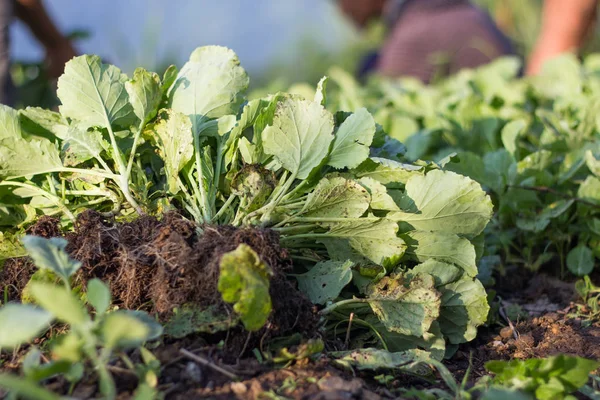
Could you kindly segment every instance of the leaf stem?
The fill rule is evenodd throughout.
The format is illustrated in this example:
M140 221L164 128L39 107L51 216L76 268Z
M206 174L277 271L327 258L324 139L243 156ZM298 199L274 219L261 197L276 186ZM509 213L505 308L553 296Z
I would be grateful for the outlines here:
M107 114L106 112L105 116L105 120L107 131L108 131L112 149L113 149L114 155L113 159L114 159L117 166L120 174L126 174L126 165L122 154L119 148L116 140L116 136L112 128L112 126Z
M202 206L201 201L201 193L193 175L194 169L190 168L187 174L187 178L190 188L191 186L195 196L195 201L197 205L198 206ZM201 219L196 222L200 222L199 223L203 222L203 216ZM200 214L202 214L200 208L197 207ZM186 187L185 185L182 187Z
M281 201L279 207L284 207L300 205L304 203L304 201L308 198L308 194L304 196L290 200L285 200L285 198Z
M302 207L304 203L302 202L298 202L294 203L290 203L283 205L281 203L278 207L278 208L283 209L293 209L300 208Z
M293 183L296 178L297 173L292 173L290 177L286 181L279 193L275 197L273 201L266 206L266 210L263 214L260 221L264 224L268 224L269 219L271 214L283 198L285 194L289 189Z
M16 176L9 177L8 179L19 178L28 175L40 175L52 173L62 173L60 172L79 174L93 176L101 177L105 179L110 179L117 182L119 178L119 175L98 170L90 169L79 168L65 167L60 167L58 168L53 168L43 171L39 171L32 174L27 174Z
M384 350L388 351L388 347L387 344L384 339L374 326L371 324L362 319L354 317L351 321L350 318L348 318L338 322L335 327L334 330L335 330L339 324L346 322L351 322L357 325L360 325L369 328L375 335L379 340ZM334 335L337 336L336 332L334 331Z
M219 220L217 219L222 216L224 212L228 209L232 202L235 200L236 196L235 194L230 194L230 195L226 201L220 209L212 218L211 222L215 223Z
M197 172L197 186L199 191L200 197L200 205L202 209L202 215L204 221L199 222L209 222L211 219L211 211L206 190L204 186L204 169L203 164L201 158L201 153L200 140L199 135L195 135L194 139L195 153L195 160Z
M211 198L216 198L216 193L218 190L223 160L223 142L222 138L217 138L217 144L216 153L217 155L215 169L213 179L213 185L211 194Z
M72 326L72 329L76 331L83 340L83 352L87 356L98 373L100 390L106 400L114 400L116 397L116 389L114 381L106 365L106 360L110 355L110 349L104 348L101 355L98 355L97 350L98 341L96 335L91 331L91 327L85 324L84 325Z
M336 223L359 222L376 222L382 219L378 217L369 217L351 218L319 217L294 217L285 222L287 223L300 222L325 223Z
M244 216L244 212L242 211L246 208L247 201L246 197L242 197L240 201L240 203L237 208L236 214L233 221L231 225L235 226L239 226L243 220Z
M309 184L309 180L308 178L304 180L299 184L290 192L284 195L284 196L281 201L284 202L289 200L299 191L307 185L308 182Z
M293 255L292 253L291 257L293 260L306 261L317 263L321 261L322 261L322 259L305 256L297 255ZM288 276L291 276L293 274L288 274Z
M143 119L138 128L138 129L134 134L134 138L127 165L126 172L127 177L129 177L131 173L133 166L136 153L139 139L141 135L143 129L145 125Z
M197 222L202 222L203 219L201 210L199 209L197 204L199 193L196 193L193 197L179 175L177 177L177 183L180 189L184 193L186 198L193 201L185 201L185 208L187 209ZM195 185L191 185L194 189L198 190Z
M304 239L315 239L320 238L337 237L326 233L306 233L304 234L299 234L287 236L280 239L281 243L285 243L289 242L293 240Z
M69 195L72 196L81 196L104 197L103 198L76 204L79 208L102 203L108 199L113 203L113 207L112 214L117 214L121 207L121 200L117 194L107 189L105 190L98 189L96 190L63 190L63 196Z
M124 174L118 175L95 170L91 170L78 168L63 167L49 172L65 172L78 173L84 175L96 176L101 177L107 179L113 180L121 190L124 196L127 201L136 211L139 215L143 215L144 213L141 208L133 197L130 190L128 177Z
M112 195L113 194L108 191L96 190L66 190L64 191L65 195L78 196L94 196L94 197L98 196L111 197Z
M115 183L122 189L123 195L127 201L135 210L140 216L145 214L137 202L133 197L130 190L129 185L128 176L122 175L120 179Z
M100 213L103 215L113 215L113 216L118 214L121 208L121 203L118 198L112 199L114 198L110 198L110 199L113 203L113 208L114 209L109 212L105 213ZM87 207L99 204L107 200L104 198L100 198L86 202L77 204L78 207L83 208L87 208Z
M284 170L277 185L269 197L267 201L267 205L277 198L279 195L282 189L285 185L288 179L289 173L287 170ZM267 207L265 205L263 208Z
M95 158L107 173L114 174L114 173L108 164L99 156L97 157L95 157ZM96 165L97 167L97 164Z
M319 314L323 315L324 316L330 314L340 308L344 306L349 304L364 303L368 303L368 299L357 298L355 297L351 299L342 300L338 302L332 304L320 311Z
M0 182L0 186L13 186L25 188L33 191L38 193L42 196L53 202L56 206L62 210L67 217L73 221L77 220L76 219L72 212L67 207L59 196L55 195L44 190L36 186L27 184L22 182L12 181L4 181Z
M116 397L116 390L114 381L107 367L97 355L95 350L90 350L88 354L95 368L98 372L100 384L100 388L102 393L107 400L114 400Z
M275 198L275 201L273 202L273 206L271 207L271 211L281 202L290 188L294 182L296 178L297 174L297 172L293 172L286 181L282 188Z
M112 128L110 120L108 118L108 114L106 111L105 116L105 121L114 154L113 158L117 165L119 173L119 178L113 179L121 189L126 200L136 211L139 215L143 215L144 212L133 197L130 190L129 183L129 178L128 167L125 162L124 156L118 146L114 132ZM132 152L135 153L135 148L132 148Z
M48 182L51 193L55 196L57 196L57 194L55 186L51 175L46 175L47 182Z
M316 225L312 224L306 224L302 225L297 225L285 227L280 227L274 226L276 227L270 228L280 233L281 234L289 234L290 232L294 232L299 230L314 229Z

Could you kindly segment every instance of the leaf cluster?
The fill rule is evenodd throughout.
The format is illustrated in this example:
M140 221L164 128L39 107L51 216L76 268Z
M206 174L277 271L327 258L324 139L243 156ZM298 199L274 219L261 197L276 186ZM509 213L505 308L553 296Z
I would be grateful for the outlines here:
M94 56L79 56L70 61L58 83L59 112L35 108L18 111L0 108L0 203L8 212L0 221L8 234L39 215L58 215L68 227L82 210L92 208L121 220L176 209L199 224L228 224L236 226L257 226L276 230L294 260L300 288L317 304L322 304L330 328L355 314L356 341L374 341L385 347L434 349L440 359L446 340L455 345L474 338L477 327L484 323L489 309L484 288L477 278L481 235L492 216L492 202L476 181L443 168L452 158L431 162L405 163L403 144L388 137L365 107L349 112L331 107L326 77L320 81L313 99L282 92L249 101L244 94L250 80L234 52L223 47L209 46L196 49L182 68L170 67L163 76L138 68L131 78ZM272 306L269 296L269 269L250 248L238 248L221 259L219 291L248 330L255 331L264 326Z
M57 398L37 385L41 382L61 374L74 385L85 376L87 364L91 364L98 375L100 390L106 399L114 399L116 395L115 385L107 366L119 351L137 348L146 353L145 358L149 363L155 358L141 346L146 342L158 338L162 333L162 327L150 316L140 311L110 310L111 302L110 290L102 281L95 279L88 282L84 300L74 294L69 280L82 264L70 258L64 250L67 241L58 238L48 239L27 235L22 241L39 270L48 270L60 280L61 284L30 281L28 290L35 304L22 304L10 303L0 307L0 350L11 349L28 343L49 329L53 321L63 324L67 331L52 339L51 350L53 361L42 363L42 353L34 346L26 355L22 366L24 379L0 373L0 385L15 393L31 398L50 399ZM141 382L146 382L149 371L144 371ZM143 389L153 391L152 387Z
M562 274L568 271L579 276L591 273L600 256L600 160L600 129L598 115L600 87L598 55L590 55L582 63L570 54L547 63L541 75L531 78L518 78L520 62L512 58L504 58L478 69L462 71L449 79L427 86L410 79L394 81L374 79L363 87L337 69L332 77L328 99L333 108L343 104L368 108L391 139L400 140L406 147L404 157L411 162L421 158L437 160L452 154L457 154L445 168L472 178L483 186L493 199L496 213L486 232L487 256L502 255L505 263L522 265L534 271L546 264L560 264Z

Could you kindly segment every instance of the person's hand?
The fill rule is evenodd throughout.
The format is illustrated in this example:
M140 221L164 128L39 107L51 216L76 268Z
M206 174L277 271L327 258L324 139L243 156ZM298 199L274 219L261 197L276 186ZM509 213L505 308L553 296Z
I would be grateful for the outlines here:
M539 43L532 53L528 62L526 70L526 75L531 76L539 74L542 70L545 63L562 54L569 51L576 50L575 45L570 48L567 44L563 46L559 43Z
M49 47L46 50L46 59L47 69L49 77L55 79L61 76L64 71L65 64L74 57L77 56L77 53L71 44L69 40L65 38L65 39L55 46Z
M585 42L594 32L598 0L544 0L541 32L528 64L527 75L534 75L540 72L547 61L566 52L578 52Z

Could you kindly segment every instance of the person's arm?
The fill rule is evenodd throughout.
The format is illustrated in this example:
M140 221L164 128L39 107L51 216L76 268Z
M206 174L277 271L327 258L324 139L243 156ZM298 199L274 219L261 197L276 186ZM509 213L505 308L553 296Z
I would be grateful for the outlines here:
M544 0L541 32L527 67L527 74L531 75L539 73L544 63L548 60L566 52L575 51L580 49L594 25L596 18L597 0Z
M76 53L69 40L60 32L47 13L41 0L15 0L15 15L26 24L36 38L44 47L47 53L48 68L48 72L51 77L55 78L61 75L64 69L65 63L75 56Z

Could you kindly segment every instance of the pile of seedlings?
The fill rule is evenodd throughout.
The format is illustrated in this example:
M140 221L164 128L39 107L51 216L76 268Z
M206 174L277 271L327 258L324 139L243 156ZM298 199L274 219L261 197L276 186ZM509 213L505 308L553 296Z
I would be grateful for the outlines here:
M457 161L453 153L435 162L406 159L404 145L389 137L366 109L333 109L328 102L327 77L320 81L313 99L283 92L256 99L245 98L249 79L232 50L212 45L196 49L181 69L171 66L162 77L139 67L130 78L95 55L71 59L58 83L59 112L37 108L18 110L0 107L0 209L3 303L0 309L0 349L15 349L44 334L42 351L31 345L19 378L0 373L0 386L25 396L52 396L38 385L60 380L59 394L71 394L98 373L99 390L107 399L115 397L114 368L128 369L138 376L138 394L160 392L152 350L176 340L200 339L234 357L252 356L263 362L295 361L323 353L347 366L376 369L383 366L421 374L477 335L477 328L487 321L489 309L486 291L478 278L478 264L484 255L483 232L493 215L492 201L478 182L445 168Z

